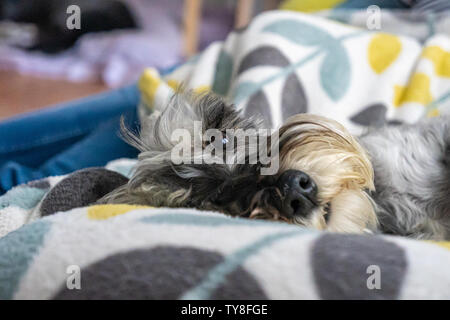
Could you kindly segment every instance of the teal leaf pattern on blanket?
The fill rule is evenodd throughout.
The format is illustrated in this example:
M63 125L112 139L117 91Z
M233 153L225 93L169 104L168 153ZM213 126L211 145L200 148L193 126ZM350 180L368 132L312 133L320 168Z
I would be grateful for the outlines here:
M266 26L262 31L272 33L279 35L288 40L296 44L304 46L326 46L330 41L334 41L334 39L331 35L319 28L301 21L297 20L285 19L287 20L280 20Z
M184 294L181 298L183 300L197 300L208 299L215 290L226 280L227 276L233 272L242 265L249 258L260 251L283 239L301 235L303 233L294 231L292 232L280 232L267 235L262 237L254 242L247 245L228 255L222 263L218 264L210 270L203 281L195 287Z
M217 60L215 73L212 87L212 91L220 95L226 96L229 90L231 82L232 77L233 63L232 57L228 53L223 50L221 50Z
M25 185L15 187L2 196L0 198L0 209L7 208L5 207L13 206L21 208L27 210L34 208L39 202L47 192L49 188L30 187Z
M226 225L248 225L251 220L247 220L228 217L226 216L222 217L214 216L202 216L194 214L164 212L163 214L158 214L146 217L140 219L141 222L155 224L187 225L214 227ZM265 222L264 225L268 226L267 222Z
M320 78L321 86L333 101L338 101L346 92L350 84L350 73L351 65L345 48L337 41L333 40L327 48L327 53L322 63L320 70Z
M313 25L300 21L289 19L277 21L263 28L263 31L278 35L289 41L302 46L316 47L317 50L293 64L286 67L279 73L266 79L261 81L258 86L261 87L281 77L287 77L298 68L315 57L320 53L325 55L320 68L320 82L323 89L330 99L337 101L341 99L348 90L350 83L351 67L347 52L341 43L346 39L362 33L350 34L337 39L327 32ZM252 91L258 91L257 86ZM238 98L237 102L241 101Z
M215 227L230 226L241 226L281 228L285 230L291 230L300 231L308 233L312 233L317 232L311 229L306 229L296 226L272 221L237 218L228 216L213 216L201 214L194 214L186 213L185 210L175 209L171 210L165 208L163 213L159 214L155 214L145 217L139 219L140 222L152 224L165 224L170 225L193 226Z
M5 299L12 299L23 275L25 274L34 257L44 242L45 236L50 228L50 222L47 220L38 220L36 222L26 225L19 229L8 234L0 239L0 300Z
M238 84L235 88L233 92L233 100L237 103L251 96L260 90L260 86L258 83L247 81L248 82L243 82Z

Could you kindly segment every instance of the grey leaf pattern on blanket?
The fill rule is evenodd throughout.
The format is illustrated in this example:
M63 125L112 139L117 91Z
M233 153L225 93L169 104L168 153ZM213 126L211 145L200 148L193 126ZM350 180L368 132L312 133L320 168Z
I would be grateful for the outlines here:
M281 95L282 116L283 120L294 114L307 112L307 101L304 89L300 81L294 71L287 75L283 86L282 97ZM270 66L282 68L286 68L290 65L290 61L285 57L281 51L274 47L268 46L262 46L253 50L243 58L236 73L241 74L250 69L265 66ZM267 97L262 88L256 89L257 85L256 83L245 82L235 90L238 92L252 92L245 108L245 114L250 116L253 115L259 115L263 117L266 126L273 127L272 119L272 115ZM237 93L237 100L241 99Z
M290 65L290 61L282 54L280 50L274 47L268 46L262 46L253 50L244 57L241 62L237 71L238 75L242 73L251 68L259 66L268 66L285 67Z
M128 183L128 178L116 172L102 168L89 168L77 171L61 181L46 195L42 202L40 210L42 216L50 215L59 212L71 210L71 209L90 205L94 203L102 197L116 188Z
M387 108L384 104L380 103L376 103L366 107L361 111L351 117L351 121L364 126L369 126L380 127L386 124L387 120L386 118Z
M343 235L325 234L315 242L312 252L312 260L315 280L322 299L397 299L404 280L407 267L407 260L404 250L395 244L378 237L362 237L354 235ZM369 289L368 283L370 274L368 271L370 266L378 267L380 271L380 288ZM356 257L355 252L365 253Z
M255 116L263 119L265 127L270 128L273 126L270 105L264 92L262 90L255 93L257 94L252 95L247 104L244 112L245 116L250 117Z
M351 121L360 125L370 127L381 127L387 124L392 125L398 125L404 123L399 120L389 120L387 117L387 107L382 103L376 103L368 106L350 118Z
M284 84L282 95L282 117L283 121L292 116L299 113L308 113L308 105L306 95L302 85L297 76L293 73L288 76L288 77Z
M217 252L188 247L157 246L149 249L137 249L107 257L84 268L81 280L81 290L69 290L64 282L60 290L53 298L57 300L69 300L78 299L82 300L101 299L176 299L181 297L184 292L197 285L205 277L209 270L223 261L224 257ZM244 297L248 299L267 299L266 295L253 276L239 265L212 293L210 299L238 299Z

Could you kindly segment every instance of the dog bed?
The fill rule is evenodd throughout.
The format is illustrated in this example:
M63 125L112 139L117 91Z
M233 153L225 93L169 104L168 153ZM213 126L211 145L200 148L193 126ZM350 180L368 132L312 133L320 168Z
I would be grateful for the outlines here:
M276 222L246 220L188 209L149 208L120 205L91 205L95 200L126 181L134 161L125 159L112 162L105 168L90 168L65 176L47 178L14 188L0 198L0 299L43 299L142 298L205 299L209 298L264 299L345 299L429 299L450 298L450 255L448 243L434 243L387 236L364 236L323 233ZM297 13L280 11L262 14L246 29L233 32L224 43L216 43L162 79L155 70L148 70L139 82L143 98L138 110L142 116L161 108L181 82L196 91L211 90L233 102L248 115L261 114L268 126L277 127L290 115L301 112L321 114L339 120L354 133L391 122L414 122L425 116L438 116L450 107L450 41L448 35L436 34L423 43L410 37L367 31L321 18Z

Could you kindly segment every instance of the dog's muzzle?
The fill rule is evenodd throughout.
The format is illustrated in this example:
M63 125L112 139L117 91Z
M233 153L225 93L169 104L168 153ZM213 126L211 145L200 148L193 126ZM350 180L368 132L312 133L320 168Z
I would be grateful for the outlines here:
M311 177L302 171L296 170L287 170L278 177L277 186L283 196L280 213L286 218L291 219L295 217L306 217L311 212L313 208L317 206L317 186Z

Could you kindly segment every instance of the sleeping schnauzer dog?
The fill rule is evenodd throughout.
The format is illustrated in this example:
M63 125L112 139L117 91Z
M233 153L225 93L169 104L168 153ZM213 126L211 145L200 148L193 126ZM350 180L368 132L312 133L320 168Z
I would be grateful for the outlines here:
M115 190L104 198L102 202L139 204L156 206L187 207L217 211L234 216L279 220L323 230L352 233L385 233L424 239L450 239L450 119L444 117L426 120L419 124L390 126L372 130L357 138L351 135L344 126L333 120L310 114L299 114L292 117L277 131L267 136L259 135L260 122L243 117L233 106L210 94L199 97L188 93L176 94L164 111L156 112L144 119L139 136L125 130L126 140L141 151L138 162L129 183ZM180 139L174 139L173 133L180 129L199 139L196 145L190 140L183 152L174 152L179 146ZM250 158L261 145L266 145L265 151L270 157L272 163L263 162L260 154ZM239 148L237 130L250 132ZM228 151L235 151L232 157L226 157L219 151L221 146ZM266 174L269 168L275 161L277 166L273 174ZM182 159L174 159L174 154L182 154ZM214 128L216 135L205 134ZM205 152L214 145L214 152Z

